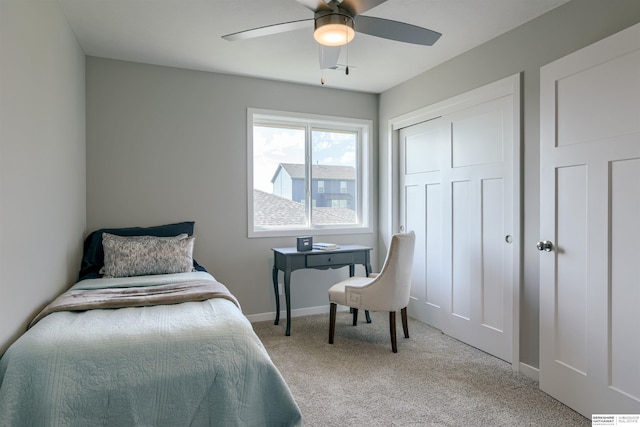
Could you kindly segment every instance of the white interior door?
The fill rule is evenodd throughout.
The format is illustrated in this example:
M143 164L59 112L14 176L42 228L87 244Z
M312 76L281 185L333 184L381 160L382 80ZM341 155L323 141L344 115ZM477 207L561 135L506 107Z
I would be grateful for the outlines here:
M449 278L443 265L444 259L444 238L450 234L445 232L443 224L446 206L443 192L448 192L443 183L450 137L450 129L446 120L436 119L405 128L400 131L400 149L402 184L403 193L401 196L403 227L416 233L410 306L409 311L412 317L443 330L443 308L447 307L446 298Z
M515 161L519 130L517 110L519 103L517 99L519 78L515 76L431 107L425 114L426 122L403 127L399 133L399 149L401 186L400 203L400 224L404 229L416 231L416 244L411 299L409 314L438 328L447 334L510 362L517 339L514 335L514 297L518 287L516 254L518 232L514 229L514 215L519 200L514 195L514 175L519 162Z
M541 69L541 240L548 242L546 246L540 243L540 388L587 417L596 414L640 413L640 325L637 314L640 301L640 24L628 29L548 65Z

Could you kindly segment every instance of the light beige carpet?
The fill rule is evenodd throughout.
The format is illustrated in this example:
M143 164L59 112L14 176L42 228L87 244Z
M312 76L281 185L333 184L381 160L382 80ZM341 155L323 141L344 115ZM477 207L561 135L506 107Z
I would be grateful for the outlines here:
M335 343L328 344L328 314L293 318L290 337L285 336L286 319L275 326L272 321L254 323L254 329L287 382L301 410L305 426L544 426L554 427L591 426L589 420L539 390L536 382L512 370L510 364L460 342L421 322L409 319L409 339L404 339L399 313L397 317L398 354L391 353L387 313L371 313L373 323L367 324L362 313L357 327L351 326L351 315L347 312L338 312Z

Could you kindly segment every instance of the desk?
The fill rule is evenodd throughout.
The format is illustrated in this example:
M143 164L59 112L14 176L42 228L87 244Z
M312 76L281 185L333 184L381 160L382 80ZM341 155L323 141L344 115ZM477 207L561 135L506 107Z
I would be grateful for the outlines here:
M279 325L280 307L278 288L278 271L284 271L284 291L285 295L287 320L286 335L290 335L291 316L290 297L290 277L292 271L300 269L334 269L349 266L349 273L350 277L354 276L356 263L364 265L367 277L371 272L370 255L372 248L358 245L340 245L340 249L332 250L315 250L300 252L294 247L272 248L274 252L273 283L276 301L276 316L274 324Z

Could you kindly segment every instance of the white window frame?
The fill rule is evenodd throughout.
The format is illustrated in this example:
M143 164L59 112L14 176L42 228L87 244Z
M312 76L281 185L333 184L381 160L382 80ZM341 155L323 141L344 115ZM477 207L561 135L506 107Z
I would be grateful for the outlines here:
M252 108L247 108L247 192L248 238L267 237L298 236L304 233L313 235L371 233L372 203L373 173L372 155L373 139L373 121L370 120L280 111ZM272 227L261 229L254 229L253 147L253 126L256 121L264 123L322 126L338 130L357 130L359 136L358 145L357 176L358 189L357 196L357 224L335 225L323 225ZM305 162L308 168L307 175L311 174L311 164L308 157ZM311 180L307 179L307 192L310 199L311 185Z

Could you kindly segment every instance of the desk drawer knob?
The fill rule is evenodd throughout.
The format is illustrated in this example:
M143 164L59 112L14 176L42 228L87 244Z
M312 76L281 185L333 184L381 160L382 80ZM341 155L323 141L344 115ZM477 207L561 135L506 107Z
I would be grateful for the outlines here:
M328 261L331 262L332 260L331 256L330 258L329 256Z

